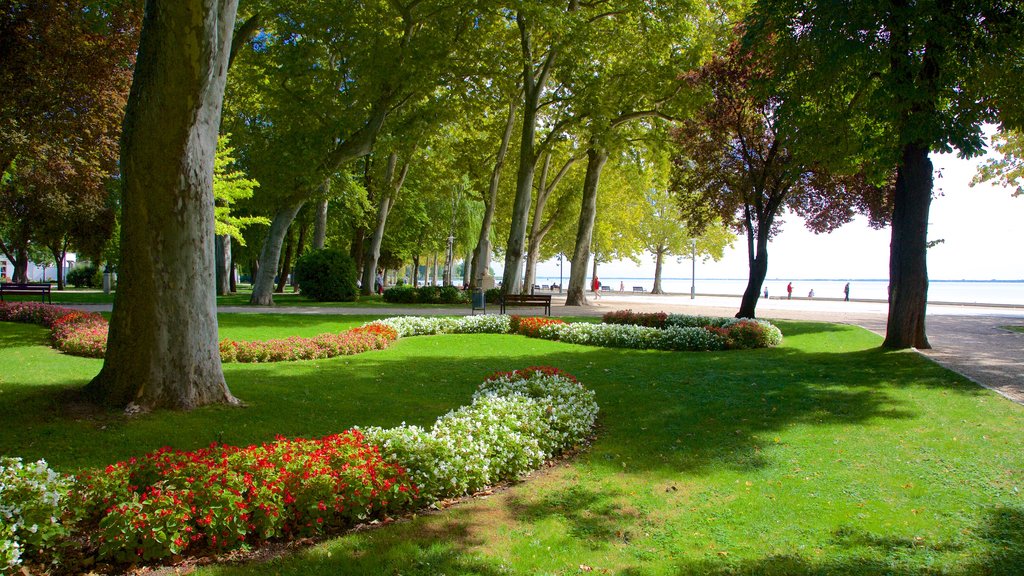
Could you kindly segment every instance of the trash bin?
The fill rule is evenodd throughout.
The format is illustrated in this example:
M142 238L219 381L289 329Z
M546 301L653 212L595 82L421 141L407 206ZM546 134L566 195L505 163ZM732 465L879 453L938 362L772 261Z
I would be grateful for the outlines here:
M475 289L471 295L472 307L472 313L475 315L476 310L482 310L486 315L486 296L483 289Z

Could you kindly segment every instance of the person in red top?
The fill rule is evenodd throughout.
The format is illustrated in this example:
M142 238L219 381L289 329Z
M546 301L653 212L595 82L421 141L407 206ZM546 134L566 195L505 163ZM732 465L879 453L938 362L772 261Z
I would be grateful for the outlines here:
M792 298L793 287L791 281L787 286L787 294L788 300Z
M600 293L599 293L601 285L599 278L595 275L592 281L592 290L594 294L595 298L600 298Z

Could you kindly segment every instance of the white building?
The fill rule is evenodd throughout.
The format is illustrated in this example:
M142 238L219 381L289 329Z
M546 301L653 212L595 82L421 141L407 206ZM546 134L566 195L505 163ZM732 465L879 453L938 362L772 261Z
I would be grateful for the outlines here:
M58 271L56 266L52 265L48 266L40 266L30 261L28 266L27 275L30 282L42 282L56 280ZM0 253L0 276L9 280L13 274L13 264L9 262L6 256ZM66 281L66 275L77 264L77 258L75 253L70 252L66 254L63 273Z

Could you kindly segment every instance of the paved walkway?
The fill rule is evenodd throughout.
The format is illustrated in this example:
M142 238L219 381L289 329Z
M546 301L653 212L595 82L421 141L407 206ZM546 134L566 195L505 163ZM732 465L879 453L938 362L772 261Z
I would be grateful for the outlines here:
M1024 307L1014 306L991 307L960 305L929 305L926 329L932 349L918 352L938 363L1018 403L1024 404L1024 334L1004 329L1008 325L1024 326ZM628 309L640 312L668 312L725 316L732 316L739 307L739 297L701 296L691 300L689 296L670 295L658 296L623 293L607 293L588 307L564 307L564 297L554 295L552 316L599 316L609 311ZM819 299L771 299L758 304L758 317L798 320L812 320L845 323L861 326L880 335L885 333L887 304L875 301L857 301L847 302ZM406 314L410 315L469 314L470 309L369 307L363 308L306 307L259 308L246 307L221 307L220 312L247 313L327 314ZM94 310L110 310L110 305L80 307ZM530 313L530 309L522 308L523 313Z

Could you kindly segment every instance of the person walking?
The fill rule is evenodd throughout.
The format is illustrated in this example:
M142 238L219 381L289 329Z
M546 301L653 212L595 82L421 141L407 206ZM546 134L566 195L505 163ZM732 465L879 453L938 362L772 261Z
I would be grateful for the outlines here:
M601 285L598 277L595 275L592 280L592 290L596 299L600 299L600 293L599 293Z
M849 296L850 292L850 286L849 282L845 284L844 291L844 301L848 301L850 300Z
M791 299L792 298L793 288L792 282L789 282L787 286L787 299Z

